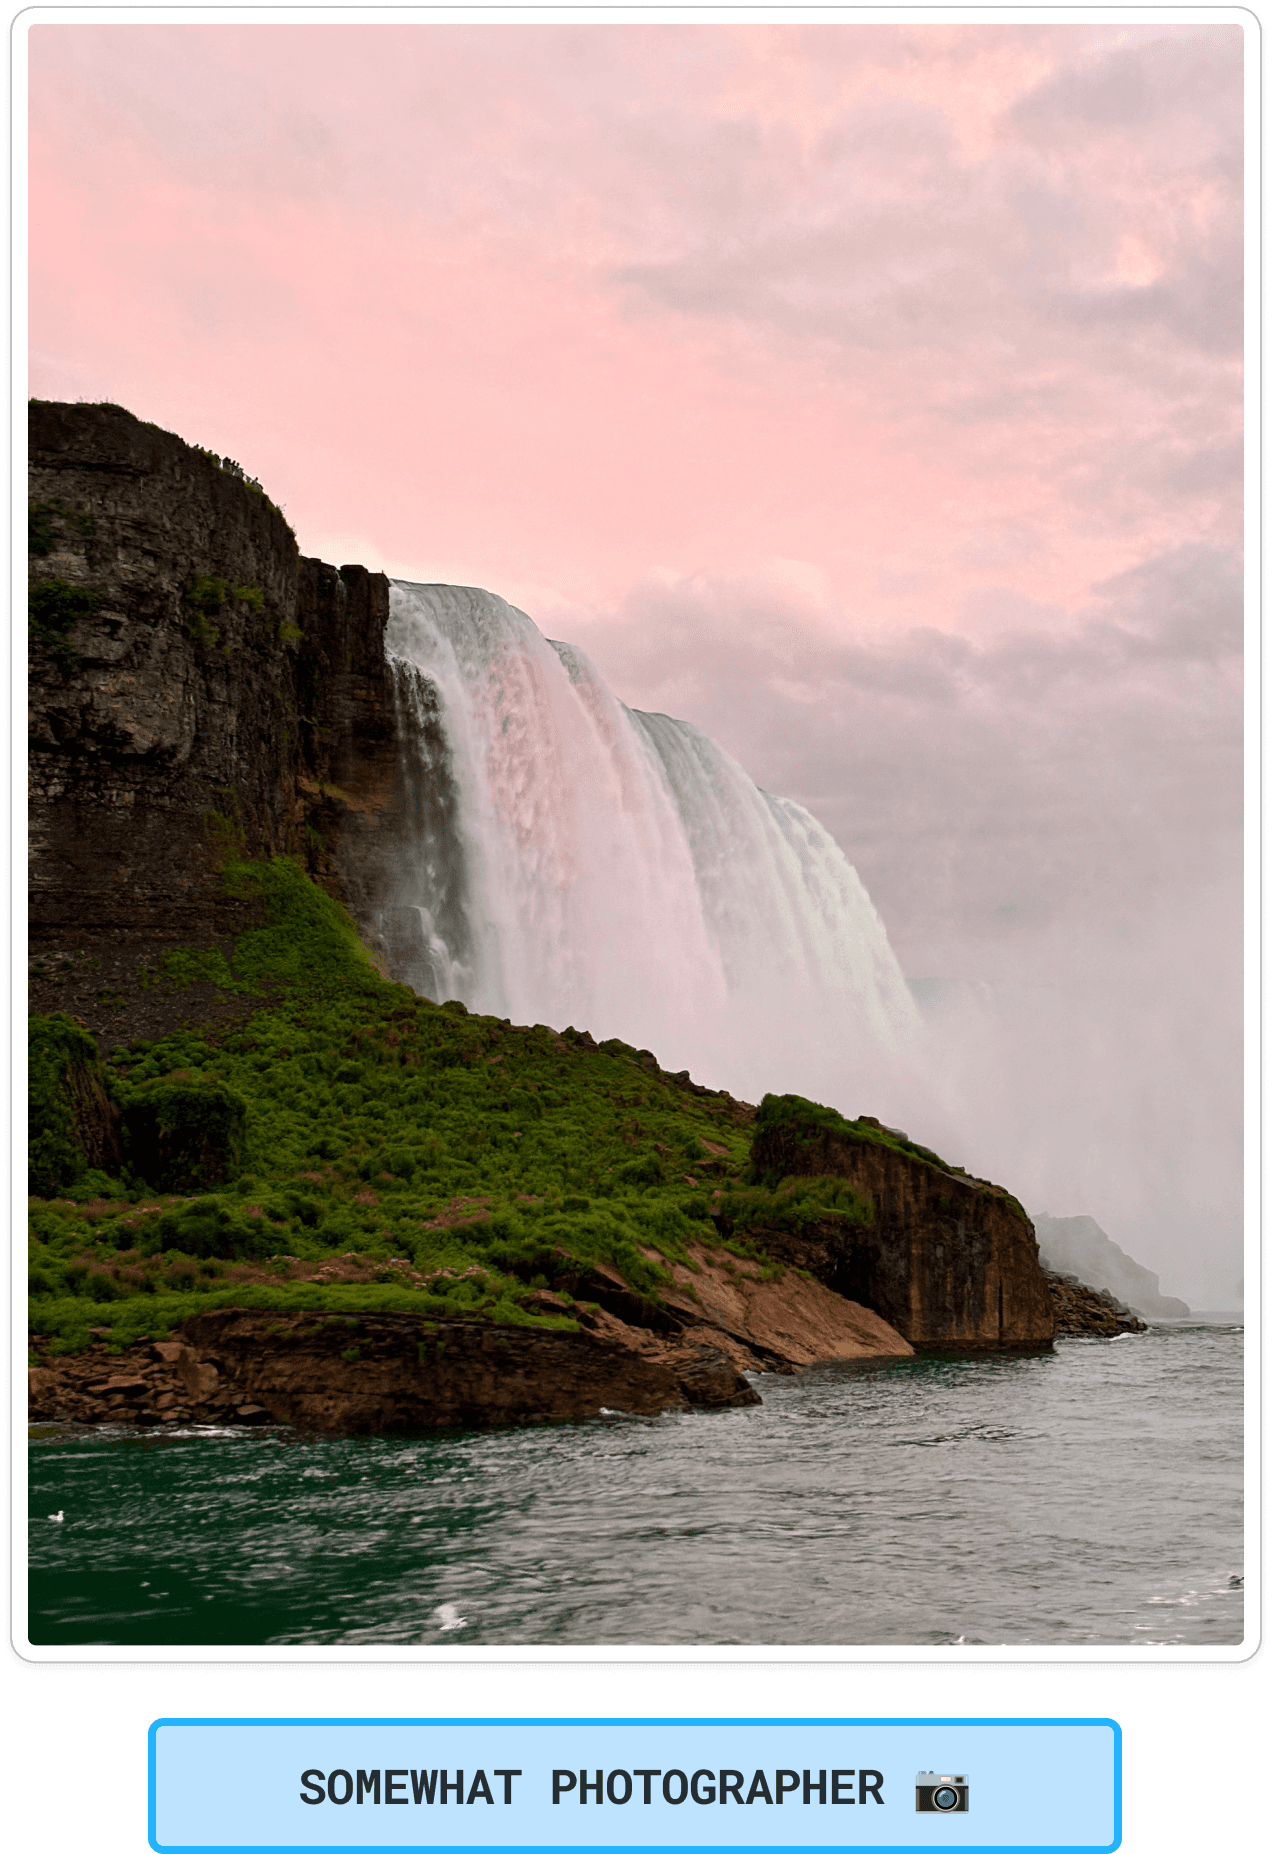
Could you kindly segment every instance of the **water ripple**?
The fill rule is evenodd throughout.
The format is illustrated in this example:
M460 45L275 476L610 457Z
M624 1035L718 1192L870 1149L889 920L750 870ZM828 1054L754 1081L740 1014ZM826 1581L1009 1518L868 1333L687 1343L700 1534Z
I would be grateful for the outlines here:
M282 1431L40 1431L31 1441L31 1631L34 1642L161 1644L808 1644L1220 1644L1242 1639L1241 1328L1182 1325L1150 1329L1133 1347L1066 1339L1053 1354L1024 1358L923 1358L760 1379L760 1409L422 1438L321 1439Z

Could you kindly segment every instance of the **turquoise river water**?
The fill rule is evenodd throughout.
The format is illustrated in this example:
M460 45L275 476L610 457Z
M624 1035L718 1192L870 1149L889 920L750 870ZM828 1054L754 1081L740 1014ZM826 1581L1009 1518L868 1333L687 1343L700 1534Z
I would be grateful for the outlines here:
M921 1358L758 1378L760 1408L644 1420L616 1415L553 1428L402 1438L318 1438L284 1430L38 1430L30 1443L30 1637L37 1644L513 1645L1232 1644L1242 1640L1242 1328L1212 1317L1115 1339L1062 1338L1049 1355Z

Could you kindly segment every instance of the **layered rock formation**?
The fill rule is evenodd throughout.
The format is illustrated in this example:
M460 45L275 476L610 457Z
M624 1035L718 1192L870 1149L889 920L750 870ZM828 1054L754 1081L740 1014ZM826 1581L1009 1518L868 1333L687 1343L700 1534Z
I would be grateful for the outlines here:
M112 406L32 402L29 411L31 937L36 1009L64 1009L114 1041L171 1028L144 977L164 943L204 946L243 929L251 910L225 896L217 872L228 857L285 852L298 856L340 899L356 902L375 863L384 821L411 802L399 756L399 720L383 644L389 581L358 566L333 567L301 556L284 516L240 469ZM187 1018L228 1007L196 990L181 1001Z
M598 1416L604 1409L639 1415L757 1403L756 1394L722 1353L707 1346L696 1348L679 1369L591 1333L394 1315L265 1314L231 1309L198 1315L173 1340L134 1347L124 1354L50 1361L29 1375L32 1421L103 1421L148 1426L187 1421L239 1424L286 1422L308 1430L377 1434L538 1423Z
M751 1160L756 1174L771 1180L812 1176L844 1177L871 1203L872 1221L864 1227L835 1222L797 1234L755 1226L752 1233L773 1255L800 1263L842 1296L871 1308L916 1347L1032 1348L1049 1345L1055 1333L1053 1302L1040 1262L1032 1225L1018 1203L1002 1188L948 1169L935 1157L865 1117L857 1124L787 1096L761 1106Z
M761 1261L703 1244L692 1244L685 1263L672 1264L674 1287L663 1290L656 1304L636 1292L612 1266L602 1263L585 1264L561 1251L555 1258L536 1255L532 1269L547 1276L560 1293L540 1291L533 1299L542 1311L570 1312L592 1330L646 1353L674 1362L682 1348L705 1342L727 1355L740 1370L786 1372L812 1363L914 1356L911 1345L873 1311L848 1300L797 1268L765 1266ZM662 1262L656 1251L646 1251L648 1260Z

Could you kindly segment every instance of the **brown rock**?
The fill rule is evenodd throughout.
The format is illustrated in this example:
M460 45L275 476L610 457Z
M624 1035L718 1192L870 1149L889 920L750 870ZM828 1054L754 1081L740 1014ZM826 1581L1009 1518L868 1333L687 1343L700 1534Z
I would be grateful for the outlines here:
M521 1304L526 1310L538 1315L554 1315L569 1316L573 1311L569 1303L560 1296L548 1290L538 1289L529 1292L523 1296Z
M186 1356L176 1362L176 1371L183 1393L194 1404L202 1403L215 1395L220 1384L220 1375L215 1365L199 1359L194 1352L188 1350Z
M875 1313L788 1267L779 1279L767 1278L761 1264L695 1245L689 1251L695 1270L677 1264L671 1272L682 1292L664 1295L669 1308L690 1326L709 1326L736 1340L764 1360L798 1366L841 1359L913 1356L913 1347Z
M1066 1335L1091 1335L1111 1337L1123 1332L1143 1332L1148 1326L1128 1309L1119 1309L1106 1294L1082 1284L1074 1278L1048 1270L1045 1274L1055 1310L1057 1332Z
M1049 1346L1056 1330L1053 1305L1039 1260L1032 1224L1010 1194L987 1182L947 1171L921 1155L854 1131L852 1122L840 1128L810 1118L760 1126L751 1153L757 1172L774 1178L826 1175L847 1178L872 1205L874 1221L865 1229L834 1222L798 1236L757 1227L746 1232L777 1258L802 1265L843 1296L873 1310L915 1346L1026 1349ZM863 1116L862 1126L879 1125Z
M760 1397L740 1374L732 1361L718 1348L702 1346L689 1353L677 1365L677 1376L680 1387L691 1405L704 1408L742 1407L761 1403Z
M255 1404L245 1404L239 1406L234 1412L234 1419L238 1424L253 1425L269 1423L274 1420L269 1411L261 1405Z
M198 1315L182 1330L196 1351L215 1351L239 1407L254 1402L276 1420L316 1429L366 1433L405 1433L441 1428L531 1423L594 1416L606 1407L650 1415L688 1405L671 1367L588 1333L460 1321L425 1321L410 1315L360 1315L356 1332L344 1321L335 1326L316 1316L301 1315L288 1322L287 1337L266 1330L279 1324L277 1316L227 1309ZM356 1344L357 1357L343 1357Z

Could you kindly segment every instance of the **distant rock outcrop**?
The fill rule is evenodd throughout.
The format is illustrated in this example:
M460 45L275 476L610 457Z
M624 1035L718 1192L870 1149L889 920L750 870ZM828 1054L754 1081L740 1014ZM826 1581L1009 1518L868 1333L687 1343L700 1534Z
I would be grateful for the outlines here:
M1072 1275L1092 1289L1104 1290L1127 1308L1153 1319L1186 1318L1191 1310L1183 1300L1161 1294L1158 1276L1129 1257L1089 1215L1060 1218L1040 1214L1033 1219L1044 1266L1061 1275Z
M1040 1262L1032 1225L1019 1204L1002 1188L948 1168L937 1156L866 1116L854 1123L796 1096L767 1097L758 1111L752 1157L753 1174L768 1181L828 1174L846 1179L871 1202L874 1217L866 1227L835 1223L821 1233L812 1224L798 1235L755 1227L751 1234L779 1259L796 1261L845 1297L872 1309L916 1347L1036 1348L1049 1345L1055 1333L1053 1302Z
M1057 1335L1075 1336L1080 1335L1114 1337L1122 1333L1147 1331L1147 1325L1124 1304L1104 1290L1096 1290L1083 1284L1074 1275L1062 1275L1045 1268L1045 1275L1055 1308Z

